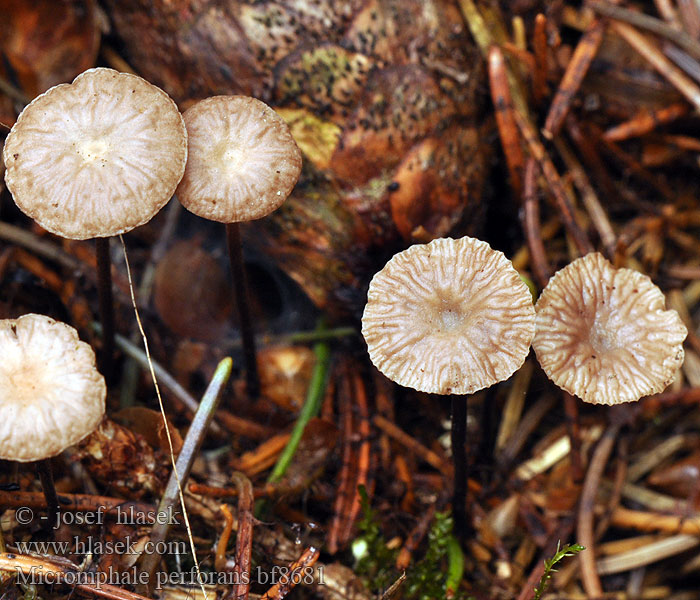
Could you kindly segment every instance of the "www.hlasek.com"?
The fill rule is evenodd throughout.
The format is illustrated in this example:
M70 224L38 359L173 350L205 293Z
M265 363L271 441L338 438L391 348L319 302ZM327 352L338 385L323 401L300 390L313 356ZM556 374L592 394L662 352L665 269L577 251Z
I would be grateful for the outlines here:
M87 536L85 540L76 535L72 541L16 541L17 550L22 554L59 555L63 556L69 553L80 555L97 555L110 554L129 555L148 554L171 555L184 555L189 553L189 545L183 541L162 541L154 542L150 540L137 539L127 536L121 540L97 540Z
M189 571L169 572L157 572L155 589L161 590L163 586L228 585L247 584L255 583L263 585L291 584L296 585L324 584L324 574L322 568L305 567L292 570L283 566L276 566L269 569L257 567L250 573L216 572L197 572L194 568ZM149 585L149 574L134 567L126 571L116 571L111 566L105 571L100 572L86 571L49 571L40 566L35 566L27 570L17 569L17 582L25 585L62 584L71 586L86 585L99 589L104 585L120 586L131 585Z

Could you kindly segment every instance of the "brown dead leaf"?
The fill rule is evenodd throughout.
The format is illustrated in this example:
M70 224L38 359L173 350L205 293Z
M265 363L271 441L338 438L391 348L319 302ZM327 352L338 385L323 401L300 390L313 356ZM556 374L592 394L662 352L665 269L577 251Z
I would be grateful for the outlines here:
M677 497L687 498L691 496L700 494L700 450L684 458L675 462L670 465L664 465L654 470L648 478L648 483L653 486L673 495Z
M29 2L22 0L3 0L0 4L0 46L14 75L25 93L31 98L60 83L69 82L80 73L95 65L100 39L100 34L96 2L89 0L56 1L52 0L36 0Z
M195 241L190 240L176 243L157 265L154 286L154 301L157 312L165 324L176 334L200 340L213 341L220 339L229 331L229 316L232 310L231 297L231 286L220 264Z
M112 416L115 420L141 436L154 448L166 453L170 453L170 448L165 430L162 414L158 411L140 406L125 407ZM179 431L168 421L168 426L175 456L179 453L182 447L183 441Z

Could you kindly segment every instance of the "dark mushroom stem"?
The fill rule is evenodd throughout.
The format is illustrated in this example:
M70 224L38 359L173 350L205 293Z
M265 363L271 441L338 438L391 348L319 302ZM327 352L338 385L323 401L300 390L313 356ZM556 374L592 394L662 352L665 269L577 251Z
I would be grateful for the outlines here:
M226 227L227 239L235 300L239 321L246 374L247 391L250 398L258 398L260 390L260 384L257 365L254 335L248 300L248 288L242 253L242 246L239 223L227 223Z
M55 488L53 474L50 459L45 459L36 462L36 469L39 476L45 498L47 503L49 528L53 526L57 521L60 508L57 494Z
M466 540L467 529L466 499L467 493L467 481L468 473L466 443L467 395L451 395L451 442L454 470L453 500L452 505L455 537L462 543Z
M114 308L111 271L111 260L109 250L109 238L96 238L97 274L98 300L100 316L102 327L102 348L99 359L100 369L107 382L111 382L113 377L115 341L114 334Z

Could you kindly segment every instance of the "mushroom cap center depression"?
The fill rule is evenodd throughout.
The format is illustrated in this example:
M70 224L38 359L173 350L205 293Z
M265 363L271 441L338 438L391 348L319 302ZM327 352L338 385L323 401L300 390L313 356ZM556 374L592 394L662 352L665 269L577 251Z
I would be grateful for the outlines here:
M462 298L450 290L436 290L435 296L425 309L417 313L418 319L422 321L421 326L424 330L426 335L444 336L455 341L459 337L466 338L475 343L484 335L488 340L489 328L489 319L471 302L467 290Z
M44 401L44 391L51 383L45 381L44 372L40 365L33 363L15 366L9 376L9 388L6 392L5 397L25 406L33 404L39 404Z
M596 320L591 328L589 339L591 345L594 350L599 353L604 353L616 350L623 346L616 332L609 327L609 324Z
M613 354L622 349L633 349L638 336L636 329L637 323L629 321L626 313L620 305L616 297L609 297L603 303L599 300L592 313L586 321L588 325L588 335L581 338L589 343L593 351L598 355Z
M445 330L449 332L456 330L461 326L465 319L465 315L456 309L449 307L451 308L443 308L439 313L440 320Z
M112 149L112 145L107 137L94 135L86 139L79 140L75 142L75 147L77 152L86 164L90 164L99 160L106 162Z

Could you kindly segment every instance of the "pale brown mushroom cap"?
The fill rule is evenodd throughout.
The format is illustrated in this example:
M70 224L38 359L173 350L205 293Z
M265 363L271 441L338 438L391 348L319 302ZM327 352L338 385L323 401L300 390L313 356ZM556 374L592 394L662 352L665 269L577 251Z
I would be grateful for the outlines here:
M259 100L244 96L217 96L200 101L184 112L184 117L188 132L189 155L184 177L177 190L178 199L190 211L204 218L225 223L243 222L264 217L279 207L291 192L299 177L302 162L301 153L284 120L275 111Z
M187 155L187 140L184 122L175 104L166 93L136 75L122 73L106 68L95 68L82 73L72 83L55 86L33 100L21 113L6 140L3 155L6 166L5 180L17 206L47 230L64 237L74 239L111 236L126 232L150 220L171 198L184 172Z
M624 268L616 269L600 253L591 253L574 261L554 275L536 303L537 328L533 346L540 364L550 379L559 387L587 402L610 405L637 400L642 397L663 391L672 381L684 359L683 343L688 331L675 310L665 310L665 299L660 289L646 276L636 271Z
M79 442L94 430L102 419L105 409L106 386L104 380L95 367L95 354L89 345L79 340L77 332L71 327L42 315L28 314L16 319L0 320L0 437L0 459L26 462L44 459L58 454L66 448Z
M415 245L396 255L372 279L362 320L362 330L372 362L386 376L399 384L421 391L440 394L468 394L506 379L520 367L527 356L535 328L535 313L530 292L504 254L494 250L485 242L469 237L458 239L438 239L423 245Z

